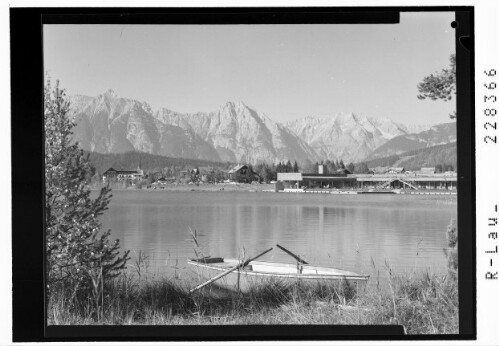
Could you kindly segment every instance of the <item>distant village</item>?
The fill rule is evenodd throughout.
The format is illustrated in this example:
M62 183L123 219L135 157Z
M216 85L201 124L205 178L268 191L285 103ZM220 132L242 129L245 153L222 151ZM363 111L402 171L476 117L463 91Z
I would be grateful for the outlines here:
M227 171L210 167L197 167L187 168L181 171L175 176L165 176L158 172L151 175L146 175L139 164L136 170L117 170L111 168L104 172L102 179L104 184L111 183L123 183L127 185L134 186L140 183L142 186L145 182L147 188L159 188L167 184L197 184L242 183L263 182L261 177L252 170L250 165L237 165Z
M134 187L152 189L163 189L169 185L188 184L196 185L209 184L249 184L268 183L275 184L275 191L294 189L406 189L455 190L457 186L457 173L453 170L442 171L442 167L423 167L417 171L407 170L403 167L384 167L364 168L363 173L354 173L350 166L341 165L341 167L332 171L324 164L316 164L312 172L299 172L298 165L279 164L275 172L270 171L265 167L258 167L254 169L252 165L242 164L237 164L226 170L210 167L188 167L174 175L166 175L161 172L145 173L139 162L137 169L133 170L117 170L111 167L102 174L102 184L120 184L124 187Z

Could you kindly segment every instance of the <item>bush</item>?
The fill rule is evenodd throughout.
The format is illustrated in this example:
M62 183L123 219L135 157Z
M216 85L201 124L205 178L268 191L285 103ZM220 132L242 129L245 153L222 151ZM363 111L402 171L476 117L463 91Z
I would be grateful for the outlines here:
M444 252L447 259L447 265L449 273L453 278L457 278L458 262L458 236L457 229L456 220L452 219L447 229L446 235L448 244L448 248L444 249Z

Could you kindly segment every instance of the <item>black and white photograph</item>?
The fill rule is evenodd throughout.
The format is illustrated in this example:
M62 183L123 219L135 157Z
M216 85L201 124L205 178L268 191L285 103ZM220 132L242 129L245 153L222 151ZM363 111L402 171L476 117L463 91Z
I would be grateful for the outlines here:
M48 326L106 326L361 325L398 325L407 335L459 335L458 190L457 120L467 114L456 112L456 15L454 11L405 11L395 23L203 24L43 24L43 107L46 322Z

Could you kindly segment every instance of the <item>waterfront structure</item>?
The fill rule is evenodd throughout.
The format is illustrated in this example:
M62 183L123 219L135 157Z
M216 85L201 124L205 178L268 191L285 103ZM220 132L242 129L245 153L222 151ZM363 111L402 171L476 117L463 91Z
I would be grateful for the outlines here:
M347 174L351 174L352 173L349 169L345 168L340 168L338 169L334 172L329 172L326 165L320 164L317 167L317 174L325 176L335 176Z
M134 182L143 178L144 174L143 169L142 171L140 162L136 170L116 170L112 168L108 169L107 171L103 173L103 182L104 184L108 182L113 180L118 181L123 181Z
M411 174L393 174L367 175L360 174L354 175L357 181L357 187L361 189L367 189L371 188L378 189L395 189L434 190L457 190L457 174L455 173L451 175L447 174L430 174L413 173Z
M336 171L336 175L341 175L352 174L352 173L349 169L345 168L341 168Z
M277 180L283 183L283 188L306 188L310 189L317 188L355 188L357 183L355 178L345 173L328 174L312 173L277 173Z
M386 173L389 174L400 174L405 173L405 168L403 167L390 167L387 171Z
M374 189L378 190L391 189L433 190L457 190L457 174L455 173L430 174L414 173L409 174L403 173L367 174L324 174L302 173L278 173L277 179L281 184L282 188L329 189Z
M175 177L160 177L155 183L159 185L162 185L174 183L176 179Z
M187 169L180 171L180 176L183 178L187 178L192 176L196 176L200 174L200 170L197 168L187 168Z
M253 173L252 173L247 165L244 165L240 164L236 166L229 170L228 174L229 176L229 180L240 183L247 183L252 181L252 177Z
M384 174L390 169L387 167L376 167L369 170L369 174Z
M436 168L434 167L422 167L420 170L420 172L421 174L432 175L436 173Z

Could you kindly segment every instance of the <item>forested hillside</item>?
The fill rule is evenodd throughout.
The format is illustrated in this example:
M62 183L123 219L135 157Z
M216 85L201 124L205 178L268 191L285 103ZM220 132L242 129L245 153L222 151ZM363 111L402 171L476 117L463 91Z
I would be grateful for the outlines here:
M422 167L427 166L433 167L438 165L447 166L451 166L456 170L457 156L457 148L456 143L449 143L447 144L441 145L409 151L402 154L387 156L387 157L371 160L365 162L369 168L393 166L402 166L407 170L418 170Z
M104 154L93 152L89 153L90 159L98 174L101 174L111 167L118 170L135 170L140 162L142 170L147 171L155 169L159 169L172 166L181 168L190 167L210 166L215 168L226 169L230 167L232 163L190 159L174 158L134 151L135 152L130 152L115 154Z

